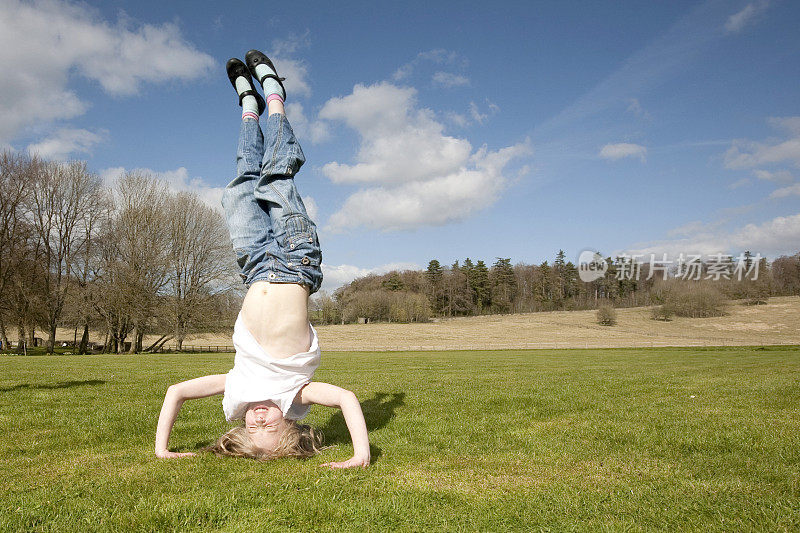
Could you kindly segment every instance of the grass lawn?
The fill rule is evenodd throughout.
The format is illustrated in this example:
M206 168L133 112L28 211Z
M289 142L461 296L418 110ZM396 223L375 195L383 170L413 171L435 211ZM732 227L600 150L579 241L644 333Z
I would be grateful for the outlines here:
M306 421L322 429L331 448L309 461L281 460L264 463L205 455L177 460L158 460L152 453L155 425L165 390L170 383L205 374L226 372L232 364L232 355L188 355L0 357L0 530L100 531L139 530L167 531L508 530L797 530L800 526L800 349L794 347L456 352L326 353L316 378L352 389L362 401L373 447L373 466L363 471L328 471L319 467L322 462L349 458L352 450L342 417L332 410L314 406ZM197 450L226 429L219 397L186 402L171 438L172 449Z

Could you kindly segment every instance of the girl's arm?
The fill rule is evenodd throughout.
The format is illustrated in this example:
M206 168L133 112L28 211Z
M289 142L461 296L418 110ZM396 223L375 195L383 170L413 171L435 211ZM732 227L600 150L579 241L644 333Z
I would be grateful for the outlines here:
M169 437L179 410L185 400L205 397L223 393L225 389L226 373L217 375L210 375L186 381L172 385L167 390L159 417L155 442L155 455L160 458L173 458L194 455L190 452L182 453L170 452L167 447Z
M301 391L301 403L306 405L311 404L317 404L332 407L339 407L343 414L348 429L350 433L354 449L354 456L347 461L327 463L321 466L328 466L332 468L367 467L370 462L370 452L367 429L359 401L353 392L327 383L313 382L305 386Z

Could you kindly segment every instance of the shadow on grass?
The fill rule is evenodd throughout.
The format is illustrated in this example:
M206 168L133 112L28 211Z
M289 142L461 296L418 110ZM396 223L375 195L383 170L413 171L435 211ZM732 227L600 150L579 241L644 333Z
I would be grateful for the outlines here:
M396 410L404 405L405 392L398 393L377 393L374 397L361 402L362 409L367 427L370 432L378 430L386 426L395 415ZM316 428L324 436L324 445L348 444L352 442L342 412L337 410L323 426ZM377 459L381 454L380 448L370 445L372 460Z
M68 388L79 386L94 385L101 385L107 382L103 380L88 380L80 381L75 380L71 381L61 382L54 384L32 384L26 383L13 386L0 388L0 392L7 392L25 389L40 390L46 390Z

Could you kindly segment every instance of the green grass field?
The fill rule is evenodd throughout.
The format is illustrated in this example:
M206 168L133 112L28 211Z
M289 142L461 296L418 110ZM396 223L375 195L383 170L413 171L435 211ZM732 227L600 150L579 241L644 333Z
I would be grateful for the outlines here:
M352 451L343 419L332 410L314 406L306 421L322 429L331 448L310 461L282 460L264 463L204 455L178 460L157 460L152 453L155 425L166 386L201 374L226 372L232 364L232 355L191 355L0 357L0 530L95 531L202 531L563 530L797 530L800 526L800 348L785 348L659 349L325 354L316 378L352 389L362 401L373 450L373 466L363 471L328 471L319 464L349 457ZM197 450L226 429L219 397L185 403L170 441L174 450Z

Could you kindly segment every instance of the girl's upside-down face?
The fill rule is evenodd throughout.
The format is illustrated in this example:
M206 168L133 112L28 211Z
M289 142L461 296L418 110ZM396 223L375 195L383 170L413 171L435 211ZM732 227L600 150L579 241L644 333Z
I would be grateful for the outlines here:
M263 452L268 453L274 451L277 447L281 436L286 428L287 423L280 408L274 403L270 401L252 403L249 405L244 418L246 431L249 437L254 446Z

